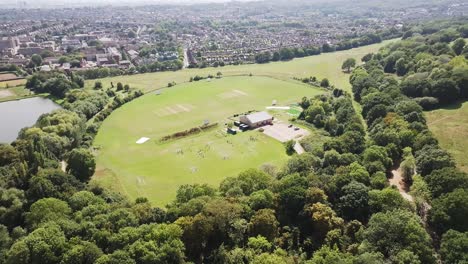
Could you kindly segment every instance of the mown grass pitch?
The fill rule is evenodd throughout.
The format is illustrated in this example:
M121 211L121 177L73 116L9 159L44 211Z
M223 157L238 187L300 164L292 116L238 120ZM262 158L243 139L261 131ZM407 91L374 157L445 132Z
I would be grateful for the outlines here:
M466 149L468 148L468 102L461 104L456 104L446 108L427 112L426 113L427 122L430 129L439 141L441 146L446 150L453 155L458 167L462 170L468 173L468 157Z
M131 198L142 196L148 197L155 205L165 205L174 198L178 187L183 184L198 183L219 184L224 177L233 176L248 168L257 168L266 163L281 166L287 158L282 144L256 131L251 131L232 136L225 136L225 125L229 116L252 110L265 110L265 106L270 106L273 100L277 100L277 105L289 105L296 102L304 96L311 97L325 91L324 90L290 80L284 81L266 77L226 77L209 81L205 80L180 85L162 90L160 95L150 93L119 108L105 120L95 140L95 145L98 149L97 154L97 169L94 180L127 195ZM163 143L158 141L165 135L202 125L205 120L219 123L218 127L202 133L184 138ZM135 142L143 136L151 139L140 146Z
M215 76L217 72L221 72L224 76L247 75L251 74L259 76L267 76L283 80L287 80L296 77L300 78L314 76L318 78L328 78L333 85L350 91L349 74L341 72L341 66L344 60L348 58L354 58L359 62L362 57L369 53L378 51L378 49L396 40L387 40L381 43L348 50L295 59L290 61L282 62L273 62L261 65L257 64L252 64L233 66L228 66L215 68L195 69L186 69L174 72L164 72L140 74L131 76L123 76L101 79L105 88L110 86L111 81L115 85L120 82L145 91L149 91L167 86L169 82L183 83L188 82L190 78L197 75L204 76L211 74ZM90 80L86 82L88 87L92 87L96 80Z

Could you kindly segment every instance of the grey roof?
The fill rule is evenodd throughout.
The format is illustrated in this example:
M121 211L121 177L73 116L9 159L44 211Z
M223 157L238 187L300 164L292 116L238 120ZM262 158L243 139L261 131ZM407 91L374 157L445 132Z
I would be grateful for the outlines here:
M256 123L265 121L273 119L272 118L272 116L265 112L258 112L254 113L251 114L247 115L246 114L246 118L252 123Z

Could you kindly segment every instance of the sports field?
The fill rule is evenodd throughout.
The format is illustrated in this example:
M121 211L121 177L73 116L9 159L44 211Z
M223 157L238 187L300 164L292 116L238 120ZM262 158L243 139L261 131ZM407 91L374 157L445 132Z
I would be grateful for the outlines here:
M458 167L463 171L468 172L468 157L467 153L468 143L468 101L462 104L458 104L442 109L426 112L427 121L430 129L439 141L442 147L453 155Z
M251 131L232 136L226 136L224 125L230 116L252 110L263 110L277 99L277 105L289 105L296 102L304 96L310 97L325 91L290 79L286 81L256 76L244 77L226 77L183 84L162 90L159 95L153 92L129 103L118 109L105 120L95 140L97 151L97 171L93 179L133 198L143 196L147 197L156 205L165 205L175 197L178 186L191 183L206 183L217 186L224 177L233 176L248 168L257 168L266 163L281 166L287 158L284 147L281 143L256 131ZM218 122L219 126L208 131L195 135L163 143L158 141L164 136L202 125L206 120L212 123ZM144 136L151 139L141 145L135 142Z
M110 85L111 81L115 85L118 81L127 84L133 87L148 91L164 87L170 82L174 81L179 84L186 82L192 77L196 75L205 76L209 74L215 75L219 70L224 76L243 75L248 75L251 73L258 76L267 76L283 80L287 80L296 77L306 77L315 76L320 79L323 78L329 78L332 84L343 89L350 89L349 76L341 71L341 66L344 60L348 58L354 58L359 62L362 57L368 53L375 52L380 48L396 40L396 39L372 45L357 48L349 50L330 53L326 53L316 56L300 58L285 62L273 62L265 64L252 64L233 66L228 66L215 68L195 69L186 69L174 72L165 72L141 74L130 76L123 76L101 79L105 87ZM90 87L94 84L94 80L89 80L86 85Z

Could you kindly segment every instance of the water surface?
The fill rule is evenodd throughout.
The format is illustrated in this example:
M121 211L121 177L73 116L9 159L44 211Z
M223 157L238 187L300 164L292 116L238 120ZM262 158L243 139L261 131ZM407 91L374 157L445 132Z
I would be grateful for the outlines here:
M19 132L22 128L32 126L42 114L48 113L61 108L61 107L52 101L52 100L40 97L31 98L0 103L0 143L9 143L13 141L17 138Z

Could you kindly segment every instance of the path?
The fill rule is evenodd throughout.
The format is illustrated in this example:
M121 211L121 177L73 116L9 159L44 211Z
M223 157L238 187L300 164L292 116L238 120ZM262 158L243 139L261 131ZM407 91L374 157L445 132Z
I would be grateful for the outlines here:
M402 197L411 202L415 201L414 200L412 196L408 193L409 188L405 182L404 183L401 171L401 168L399 168L395 170L392 170L392 173L393 177L389 179L390 186L391 185L393 185L397 187Z
M184 69L189 67L188 53L188 49L186 48L183 49L184 54L183 67Z
M62 160L60 163L61 167L61 170L64 172L66 172L67 163L66 162Z
M301 144L297 141L296 141L294 146L294 150L298 153L297 154L301 155L301 154L305 153L305 151Z

